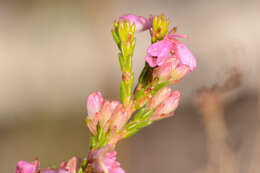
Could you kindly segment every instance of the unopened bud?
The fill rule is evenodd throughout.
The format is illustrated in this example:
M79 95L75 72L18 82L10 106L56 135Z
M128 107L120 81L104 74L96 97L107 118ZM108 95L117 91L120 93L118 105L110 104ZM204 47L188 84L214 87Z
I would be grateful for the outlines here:
M171 92L171 89L169 87L165 87L161 89L160 89L151 100L151 101L147 106L148 109L153 109L157 107L160 103L170 96Z
M180 92L178 91L173 91L168 98L167 98L158 106L153 114L155 115L158 114L168 114L174 111L175 111L175 110L178 106L180 98Z
M103 98L101 93L99 92L95 93L93 93L89 95L86 106L87 108L89 118L91 118L97 113L100 111L103 101Z

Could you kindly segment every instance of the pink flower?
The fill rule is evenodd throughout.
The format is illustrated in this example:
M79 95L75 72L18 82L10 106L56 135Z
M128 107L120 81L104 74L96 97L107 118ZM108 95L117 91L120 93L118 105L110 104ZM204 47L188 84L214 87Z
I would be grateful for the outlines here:
M100 111L103 101L103 98L101 93L99 92L95 93L93 93L89 95L87 102L87 105L86 106L88 111L88 115L89 117L93 117L96 113Z
M147 52L147 56L145 58L146 62L148 63L150 67L161 66L166 60L169 56L173 46L171 41L167 40L162 40L155 43L154 43L148 47Z
M124 21L127 20L128 20L131 25L134 24L135 24L136 29L135 29L137 32L144 31L151 28L152 26L152 21L151 19L147 19L142 16L138 16L131 14L126 14L128 15L124 15L119 18Z
M196 67L197 63L195 58L188 48L183 43L176 39L176 37L180 37L185 38L188 36L183 35L172 34L168 35L165 35L164 39L155 43L154 43L148 47L147 51L147 55L145 58L146 62L148 63L150 67L161 66L164 64L167 59L173 55L176 56L179 61L179 63L185 65L189 67L189 70L193 71Z
M179 59L182 64L189 66L190 70L192 71L196 68L197 64L196 60L192 53L191 52L187 47L187 46L175 38L175 37L179 37L186 38L187 36L180 35L174 34L170 34L172 35L166 35L164 39L167 40L171 41L173 46L174 55Z
M172 116L174 111L178 107L180 99L180 92L178 91L173 91L169 96L169 97L164 100L155 110L153 114L150 118L150 120L156 120L167 117Z
M120 167L120 163L116 161L116 154L118 154L114 151L112 146L111 145L107 145L97 150L93 150L89 153L88 160L88 164L93 172L104 173L125 173L125 171L121 168Z
M98 93L92 93L88 98L87 104L88 114L87 119L86 117L87 124L90 130L93 135L97 135L97 124L99 123L101 127L104 131L107 131L110 126L111 122L112 116L116 111L123 110L123 107L121 110L122 105L117 101L112 101L104 100L100 92L96 92ZM119 108L120 106L120 110Z
M31 163L24 161L19 161L17 164L16 169L16 173L37 173L39 169L39 162L40 161L36 160L35 161Z
M66 162L62 162L60 165L60 167L56 169L46 168L41 171L41 173L77 173L81 165L81 159L80 159L76 157L72 157L71 159Z

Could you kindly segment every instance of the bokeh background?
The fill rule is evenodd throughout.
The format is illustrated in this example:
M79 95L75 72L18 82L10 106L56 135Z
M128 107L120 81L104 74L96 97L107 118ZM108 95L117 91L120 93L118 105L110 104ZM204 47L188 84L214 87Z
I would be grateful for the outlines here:
M134 136L121 142L118 147L120 160L124 169L128 172L203 172L208 163L207 136L206 130L201 117L193 104L196 90L202 87L209 87L224 80L230 68L234 66L242 73L241 83L232 95L232 100L225 108L225 122L228 133L227 141L236 157L238 164L238 172L245 173L255 170L259 170L260 152L256 146L258 140L259 112L259 94L260 51L259 47L260 43L259 35L260 27L260 1L226 0L215 1L211 0L125 0L0 0L0 156L0 164L1 172L10 173L15 171L16 162L21 159L31 161L36 157L40 158L42 167L54 165L75 155L83 157L88 154L89 132L85 126L84 119L86 115L85 104L88 95L94 91L101 91L107 99L119 99L120 68L117 59L117 49L112 39L111 32L113 21L123 14L131 13L144 16L164 14L170 19L172 27L178 25L178 33L189 35L189 39L183 40L196 56L198 63L198 68L173 88L181 90L182 94L181 104L174 117L164 120L144 129ZM133 60L135 76L139 74L144 64L145 49L150 45L149 33L137 33L137 44Z

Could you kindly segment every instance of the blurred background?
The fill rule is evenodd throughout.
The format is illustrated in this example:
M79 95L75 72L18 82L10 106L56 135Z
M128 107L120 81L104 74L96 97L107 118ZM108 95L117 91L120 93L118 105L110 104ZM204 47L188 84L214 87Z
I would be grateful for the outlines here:
M175 117L164 120L144 129L134 136L121 142L118 147L120 160L123 168L128 172L215 172L206 167L224 167L219 161L220 156L213 153L222 153L223 147L226 152L221 156L231 155L235 161L230 164L240 173L259 172L260 150L259 117L259 100L260 44L259 33L260 1L226 0L215 1L193 0L98 0L0 0L0 156L0 162L1 172L10 173L15 171L16 161L21 160L32 161L35 157L39 157L41 161L41 168L57 164L75 155L82 157L88 153L89 143L89 133L84 121L86 115L85 102L89 93L100 90L107 99L119 99L119 84L121 76L117 56L118 51L112 39L111 32L113 21L123 14L131 13L144 16L164 14L171 20L171 27L178 26L178 33L188 35L189 39L183 40L196 56L198 63L197 69L172 88L181 90L182 94L181 104L176 113ZM229 71L233 67L237 68L242 77L239 85L225 92L224 100L229 100L225 106L218 108L219 112L215 114L210 111L203 111L197 102L207 102L207 98L200 100L195 100L201 93L195 94L198 89L205 88L210 88L216 84L221 85L229 75ZM133 60L135 76L139 74L144 64L145 49L150 45L149 33L136 33L137 41L136 49ZM219 116L223 118L210 119L205 117ZM222 101L217 100L215 105L222 104Z

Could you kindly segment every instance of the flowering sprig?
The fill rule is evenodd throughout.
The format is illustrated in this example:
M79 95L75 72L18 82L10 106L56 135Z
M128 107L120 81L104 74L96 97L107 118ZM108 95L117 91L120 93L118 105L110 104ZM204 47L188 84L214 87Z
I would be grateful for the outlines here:
M120 65L122 73L122 80L120 84L120 94L121 100L123 103L125 105L129 103L134 80L134 76L132 72L132 58L136 42L136 39L134 38L135 28L135 24L132 23L128 20L120 19L119 21L115 21L114 24L114 30L112 31L112 35L120 51L118 55Z
M118 56L121 72L122 70L122 80L120 83L120 93L121 103L115 100L111 101L104 99L100 92L96 92L89 95L86 106L88 113L86 119L86 123L91 133L90 148L89 156L84 161L75 158L61 164L59 168L54 169L50 168L44 169L40 172L38 159L32 163L23 162L23 161L18 162L16 173L112 173L126 173L120 166L120 163L116 161L116 153L115 149L116 145L120 140L131 136L146 126L150 125L154 122L174 115L174 112L178 106L180 101L180 91L173 91L168 85L175 84L186 75L197 67L196 60L187 47L176 38L187 38L187 36L176 34L176 26L168 32L169 21L164 15L145 17L129 14L120 17L119 20L115 21L112 33L113 38L119 50ZM133 92L134 76L132 70L132 59L136 43L135 34L137 32L145 31L150 30L151 42L152 44L147 48L145 60L145 65L139 77L138 82Z

